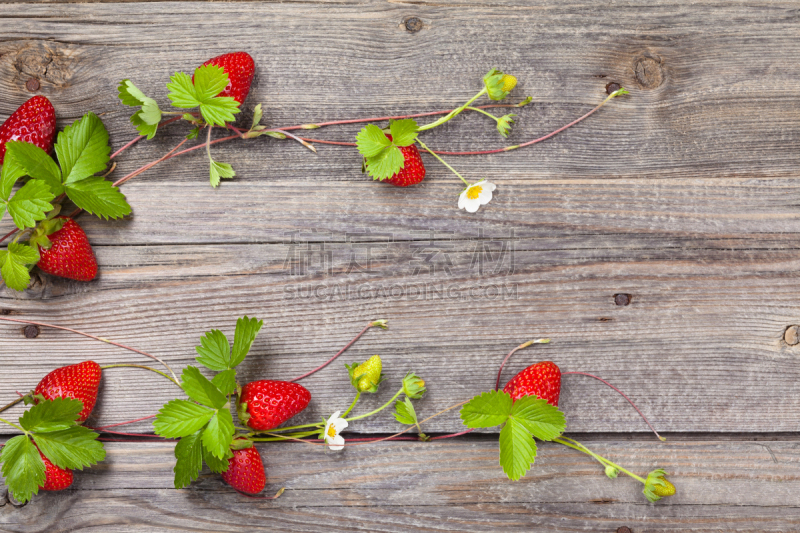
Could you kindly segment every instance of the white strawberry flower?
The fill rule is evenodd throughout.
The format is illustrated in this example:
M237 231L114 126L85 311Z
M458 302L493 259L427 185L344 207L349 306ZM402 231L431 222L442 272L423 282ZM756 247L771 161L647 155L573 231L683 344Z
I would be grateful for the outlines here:
M486 205L492 198L492 192L497 188L493 183L487 182L485 179L467 187L461 194L459 198L458 205L459 209L464 209L470 213L476 213L481 205Z
M339 417L341 411L336 411L327 421L324 433L324 440L331 450L337 451L344 448L345 439L339 434L348 426L348 422L344 419Z

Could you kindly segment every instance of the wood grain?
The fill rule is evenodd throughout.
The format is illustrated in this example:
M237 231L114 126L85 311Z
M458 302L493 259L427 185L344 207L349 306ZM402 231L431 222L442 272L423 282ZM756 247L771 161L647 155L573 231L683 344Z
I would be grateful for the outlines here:
M72 488L62 493L42 493L25 507L0 506L0 530L5 532L52 531L237 531L243 526L252 531L490 531L613 531L624 525L636 532L675 531L787 531L797 529L800 516L795 497L800 481L798 449L795 441L668 442L670 443L586 440L585 445L641 474L658 466L666 468L678 494L655 505L646 503L639 483L624 477L609 481L591 458L556 444L541 444L535 468L518 483L507 481L497 466L497 445L494 439L469 439L461 442L387 443L350 448L341 454L327 453L318 448L300 444L259 445L268 473L267 495L284 486L288 490L276 501L258 501L237 495L216 476L206 471L190 489L172 490L172 444L157 443L107 443L108 459L99 465L77 474Z

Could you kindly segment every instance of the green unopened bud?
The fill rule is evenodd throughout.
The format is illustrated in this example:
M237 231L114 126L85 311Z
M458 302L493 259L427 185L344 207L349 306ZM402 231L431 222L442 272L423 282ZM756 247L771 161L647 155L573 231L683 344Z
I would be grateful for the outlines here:
M383 380L382 369L382 362L379 355L374 355L365 362L360 364L346 365L350 376L351 382L358 392L368 392L373 393L377 392L379 383Z
M426 391L425 385L425 381L411 371L405 377L403 381L403 391L406 396L412 399L418 399L422 397Z
M620 472L620 470L613 466L609 465L608 464L605 468L605 473L609 479L616 479Z
M497 101L503 100L507 96L509 91L504 89L507 82L503 79L507 76L502 72L496 69L492 69L484 76L483 80L486 87L487 93L490 99ZM508 77L514 80L514 86L516 83L516 79L512 76Z
M666 479L667 473L662 469L656 469L648 474L643 492L650 502L654 502L658 501L662 498L671 496L675 494L676 490L673 484Z
M388 329L388 324L387 326L388 320L386 319L380 319L374 321L370 323L370 326L375 327L379 327L383 329Z

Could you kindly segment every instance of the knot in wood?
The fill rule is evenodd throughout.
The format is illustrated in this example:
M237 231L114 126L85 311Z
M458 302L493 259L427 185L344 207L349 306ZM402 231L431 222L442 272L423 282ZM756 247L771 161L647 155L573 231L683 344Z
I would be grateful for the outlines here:
M419 31L423 28L423 24L422 20L416 17L409 17L404 21L405 27L408 32L415 33Z
M23 333L26 338L31 339L38 337L40 330L39 326L30 324L23 328Z
M796 345L800 343L800 326L794 325L788 327L785 331L784 336L784 340L786 344L792 346Z
M631 294L619 293L614 295L614 301L617 306L628 306L632 298Z
M22 79L28 78L25 85L27 90L32 92L38 90L43 80L57 87L66 86L74 71L75 54L72 46L48 41L24 41L23 45L17 52L13 64ZM35 82L36 88L31 88Z
M660 86L663 82L664 77L663 73L661 60L650 56L642 56L635 60L633 69L636 82L641 88L651 90Z

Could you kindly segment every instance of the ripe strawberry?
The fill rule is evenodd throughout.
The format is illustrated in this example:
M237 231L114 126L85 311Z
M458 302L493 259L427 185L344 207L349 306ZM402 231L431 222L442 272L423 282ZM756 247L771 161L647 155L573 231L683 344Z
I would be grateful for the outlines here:
M238 491L248 494L256 494L262 491L266 484L266 478L265 471L260 454L255 447L233 450L233 457L229 459L229 468L221 474L224 481Z
M550 404L557 407L560 393L561 379L561 372L558 366L550 361L543 361L530 366L520 372L507 383L503 390L516 400L524 396L534 395L541 399L545 399Z
M232 97L242 104L248 95L255 70L255 66L253 58L247 52L237 52L218 56L207 61L202 65L208 65L210 64L221 67L229 77L229 82L225 89L216 96L223 96Z
M56 120L54 108L49 100L43 96L34 96L19 107L0 127L0 165L3 162L6 150L6 142L10 140L24 141L36 145L49 153L52 149L56 130Z
M262 431L273 429L305 409L310 401L312 394L304 387L296 383L281 381L261 380L248 383L242 389L237 406L239 417L243 422L253 429Z
M45 456L40 451L40 455L45 465L45 480L44 485L40 486L41 489L47 491L57 491L66 489L73 483L73 471L71 470L59 468L55 465Z
M400 187L405 187L418 184L424 179L426 171L416 144L399 148L404 158L404 167L385 182ZM387 137L392 141L392 136L387 134Z
M44 272L60 277L82 281L90 281L96 277L98 266L93 251L84 231L73 219L67 219L62 228L48 236L52 246L48 249L40 248L40 259L37 265Z
M34 391L35 395L41 394L44 398L50 400L60 397L81 400L84 406L76 422L83 423L88 417L96 402L102 371L99 365L92 361L86 361L81 363L58 368L46 375L39 383Z

